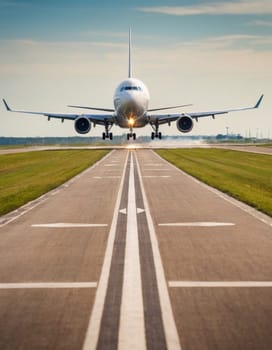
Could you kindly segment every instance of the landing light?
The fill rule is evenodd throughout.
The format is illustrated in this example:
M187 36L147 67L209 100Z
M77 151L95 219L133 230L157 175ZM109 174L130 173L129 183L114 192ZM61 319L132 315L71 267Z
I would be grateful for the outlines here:
M128 121L128 123L130 127L134 126L135 120L133 118L129 118Z

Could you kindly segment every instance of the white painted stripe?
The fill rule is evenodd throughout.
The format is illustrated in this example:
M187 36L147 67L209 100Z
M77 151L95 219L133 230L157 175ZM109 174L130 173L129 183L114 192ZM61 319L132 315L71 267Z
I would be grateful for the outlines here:
M139 175L140 183L147 220L149 230L154 260L157 281L163 322L166 340L168 350L180 350L181 348L179 340L179 337L174 319L172 308L168 291L168 287L166 281L158 244L157 237L155 231L153 222L151 216L147 199L144 187L140 169L136 154L136 161Z
M98 283L94 282L63 282L59 283L51 282L46 283L44 282L34 283L28 282L30 283L0 283L0 289L49 289L70 288L96 288Z
M139 246L136 206L135 184L134 175L134 166L132 152L131 154L129 182L128 196L127 219L127 228L126 237L125 258L124 275L121 307L119 333L118 344L118 350L131 350L146 349L145 335L144 318L143 298L142 294L141 271L140 265Z
M127 212L127 208L124 208L118 211L122 214L125 214L126 216Z
M116 231L117 221L119 213L119 209L124 182L125 177L125 173L128 159L128 151L127 156L124 166L120 186L118 192L114 210L113 217L108 239L104 260L96 294L95 300L90 318L89 323L84 342L83 350L95 350L96 348L99 334L104 305L107 288L108 284L110 268L112 258L113 248Z
M35 224L31 225L31 227L42 228L83 228L100 227L106 227L109 225L105 224L92 224L74 223L53 223L49 224Z
M215 282L209 281L210 282L196 281L169 281L169 287L193 288L195 287L206 288L222 288L237 287L241 288L246 287L244 288L259 287L272 287L272 282L268 281L227 281L221 282L213 281Z
M178 226L183 227L212 227L229 226L233 226L236 224L232 223L214 222L185 222L183 223L161 223L157 225L159 226L178 227Z

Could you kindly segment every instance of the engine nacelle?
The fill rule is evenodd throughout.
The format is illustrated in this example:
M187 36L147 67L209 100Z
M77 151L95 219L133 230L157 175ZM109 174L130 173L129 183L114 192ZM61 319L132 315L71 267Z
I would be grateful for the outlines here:
M74 126L76 131L80 134L87 134L91 129L91 123L89 119L87 117L81 116L76 119L75 122Z
M187 115L185 115L181 117L177 120L177 127L180 132L186 133L190 132L193 128L193 121L191 117Z

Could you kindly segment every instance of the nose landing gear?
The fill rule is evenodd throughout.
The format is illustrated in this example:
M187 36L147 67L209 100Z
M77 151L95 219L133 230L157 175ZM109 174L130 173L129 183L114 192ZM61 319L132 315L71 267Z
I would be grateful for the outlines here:
M127 134L127 140L130 140L128 139L133 138L133 140L136 140L136 133L131 133L133 132Z

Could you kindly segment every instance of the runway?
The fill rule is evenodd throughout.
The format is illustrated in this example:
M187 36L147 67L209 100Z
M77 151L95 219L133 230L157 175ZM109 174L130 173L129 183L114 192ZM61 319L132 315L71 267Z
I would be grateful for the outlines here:
M152 150L144 149L131 150L122 149L113 151L101 161L61 187L26 207L0 220L0 349L7 349L175 349L190 350L207 349L272 349L271 321L272 317L272 219L234 200L188 176L157 156Z

